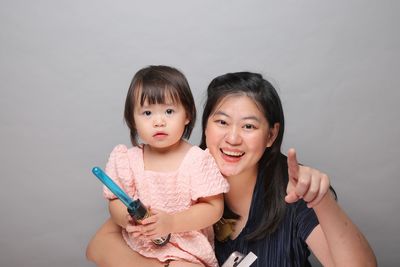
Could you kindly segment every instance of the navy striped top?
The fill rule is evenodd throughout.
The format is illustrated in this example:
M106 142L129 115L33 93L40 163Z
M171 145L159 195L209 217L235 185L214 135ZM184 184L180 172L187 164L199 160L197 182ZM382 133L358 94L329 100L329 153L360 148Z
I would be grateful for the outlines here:
M257 259L250 267L285 266L285 267L298 266L306 267L311 265L308 259L310 252L305 241L314 228L319 224L318 220L313 209L308 209L303 199L291 204L287 204L284 218L276 231L263 239L254 241L246 241L245 236L255 230L261 218L263 208L264 182L263 175L259 175L256 184L254 191L249 214L249 218L244 228L237 238L233 240L229 239L224 242L215 241L215 251L220 265L222 265L232 252L237 251L245 255L250 251L257 255Z

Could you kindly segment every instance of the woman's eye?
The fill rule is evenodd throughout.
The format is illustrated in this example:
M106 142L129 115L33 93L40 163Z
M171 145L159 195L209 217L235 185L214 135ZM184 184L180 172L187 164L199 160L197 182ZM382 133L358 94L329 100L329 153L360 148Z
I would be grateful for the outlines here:
M143 115L148 116L152 115L151 114L151 111L145 111L144 110Z
M215 122L218 124L222 125L226 125L227 124L226 121L222 120L216 120Z
M246 126L245 124L243 128L247 130L255 129L256 127L254 125L250 124L246 124Z
M172 109L167 109L165 113L168 115L170 115L174 113L174 110Z

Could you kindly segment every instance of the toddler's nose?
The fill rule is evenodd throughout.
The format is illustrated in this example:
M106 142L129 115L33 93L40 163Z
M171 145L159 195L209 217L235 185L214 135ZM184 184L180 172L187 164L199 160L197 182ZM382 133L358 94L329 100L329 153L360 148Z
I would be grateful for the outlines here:
M163 116L161 115L156 116L154 117L153 126L156 127L161 127L165 126L165 120Z

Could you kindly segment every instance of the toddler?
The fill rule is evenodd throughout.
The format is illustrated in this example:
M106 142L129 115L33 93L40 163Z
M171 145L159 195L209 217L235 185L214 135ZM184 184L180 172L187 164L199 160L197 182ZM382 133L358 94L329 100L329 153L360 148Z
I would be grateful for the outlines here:
M178 261L180 266L218 266L214 251L212 225L221 218L223 210L223 194L229 190L228 182L223 178L212 156L198 147L190 145L185 139L189 138L195 123L196 113L194 100L188 83L184 75L176 69L168 66L149 66L138 71L133 78L126 98L124 116L130 131L130 136L133 147L129 148L123 145L116 146L111 153L106 168L107 174L129 195L135 199L139 198L143 204L151 210L151 216L143 220L139 226L132 222L125 206L104 186L104 196L111 201L109 206L112 219L123 228L122 233L125 240L132 249L146 257L155 258L162 262ZM151 241L171 234L169 242L162 246L157 246Z

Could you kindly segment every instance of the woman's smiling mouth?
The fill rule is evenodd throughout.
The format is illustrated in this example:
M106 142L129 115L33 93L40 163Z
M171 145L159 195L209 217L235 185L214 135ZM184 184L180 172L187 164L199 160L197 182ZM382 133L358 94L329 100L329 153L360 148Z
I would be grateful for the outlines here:
M236 151L232 151L220 149L221 152L225 155L231 157L239 158L243 156L246 153L244 152Z

